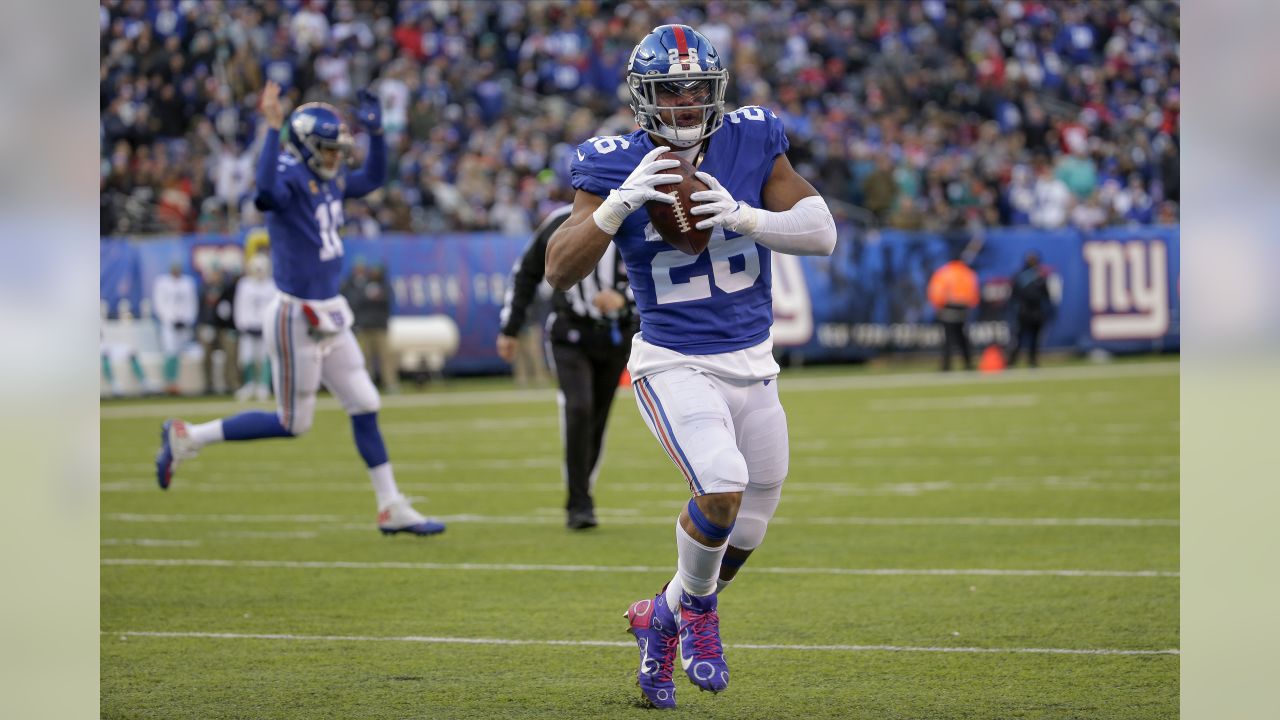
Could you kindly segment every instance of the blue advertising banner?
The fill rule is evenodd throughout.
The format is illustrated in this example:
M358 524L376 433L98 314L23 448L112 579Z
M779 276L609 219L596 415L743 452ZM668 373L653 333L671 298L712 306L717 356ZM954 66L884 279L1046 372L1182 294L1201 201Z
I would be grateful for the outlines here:
M970 340L977 346L1008 343L1012 324L1011 281L1030 250L1039 254L1054 302L1041 342L1045 348L1087 351L1098 348L1113 352L1161 351L1178 349L1178 275L1179 227L1175 227L1112 228L1085 236L1076 230L993 229L977 238L967 233L952 235L892 231L857 233L845 228L831 258L799 258L812 309L814 333L804 341L792 337L778 345L809 360L859 360L885 352L929 350L940 347L943 335L925 296L931 273L954 256L962 256L980 277L981 301L969 323Z
M461 336L458 351L445 368L446 372L471 373L500 372L510 367L496 355L495 339L499 331L499 316L510 268L526 245L529 238L487 234L463 234L429 237L390 235L375 239L352 239L343 241L346 272L356 261L384 266L393 291L392 312L397 315L445 314L455 320ZM154 279L176 262L199 283L202 275L213 268L239 273L244 263L244 236L196 235L142 240L103 239L101 246L100 298L108 302L109 317L118 317L122 298L134 316L142 315L142 301L149 296Z
M775 342L780 351L811 361L861 360L888 352L930 351L940 346L943 337L925 293L931 273L954 255L963 255L980 277L981 301L968 328L975 347L1009 342L1011 321L1010 282L1029 250L1039 252L1055 304L1042 339L1044 348L1086 351L1098 348L1113 352L1178 350L1180 303L1179 227L1110 228L1086 235L1074 230L992 229L982 236L887 231L858 233L843 227L836 251L830 258L775 257ZM357 261L385 266L393 292L394 315L444 314L454 319L460 331L460 347L444 370L457 374L506 371L493 346L510 269L529 239L490 233L433 236L387 235L375 240L353 239L344 241L347 269ZM101 243L100 293L113 318L124 308L137 316L156 276L176 262L198 278L213 267L238 272L243 265L244 236L196 235L142 240L104 238Z

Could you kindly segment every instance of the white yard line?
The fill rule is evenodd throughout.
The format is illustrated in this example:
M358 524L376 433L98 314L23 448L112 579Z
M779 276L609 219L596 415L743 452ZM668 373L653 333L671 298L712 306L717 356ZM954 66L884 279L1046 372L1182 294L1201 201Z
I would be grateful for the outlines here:
M1027 394L994 395L986 394L947 397L899 398L889 398L873 400L867 404L867 411L909 411L961 409L965 410L984 409L1022 408L1036 406L1039 402L1039 396Z
M133 538L104 538L100 540L100 546L120 546L125 545L145 547L196 547L201 545L203 541L197 540L165 539Z
M1028 492L1179 492L1179 483L1125 482L1097 482L1081 476L1077 478L996 478L989 482L963 482L941 481L866 484L789 480L785 492L790 501L797 501L797 495L805 495L804 501L819 501L828 496L913 496L938 492L999 492L1024 494ZM210 474L198 481L184 481L172 492L213 494L264 493L345 493L368 495L368 481L355 480L346 482L282 482L267 473L259 482L243 482L245 473L223 475L236 478L223 483ZM509 492L564 493L563 482L402 482L398 485L404 492L419 495L446 493L505 493ZM154 494L159 491L153 480L104 482L98 487L101 493L127 493ZM626 482L611 484L609 489L631 493L672 492L676 485L671 482L649 483ZM1152 471L1098 474L1098 476L1169 476L1175 471Z
M775 517L770 522L774 524L876 526L918 526L929 525L952 526L1050 527L1180 527L1180 521L1175 518L998 518L972 517L884 517L816 516L812 517ZM105 513L102 519L122 522L151 523L352 523L360 519L350 516L325 515L184 514ZM439 516L440 520L447 522L490 524L543 524L560 522L562 517L547 515L517 515L513 516L462 514ZM610 521L626 524L671 524L671 516L649 517L615 517Z
M102 558L101 565L113 566L255 568L393 570L512 572L619 573L670 573L668 566L624 566L494 563L464 563L332 561L244 560L186 558ZM751 567L752 574L863 576L970 576L1152 578L1179 578L1179 572L1148 570L1125 571L1119 570L1027 569L849 568Z
M779 384L786 392L821 392L845 389L875 389L954 386L979 384L984 385L1025 382L1066 381L1167 376L1180 374L1180 362L1145 362L1106 365L1007 370L998 374L964 373L909 373L885 375L858 375L788 379L785 370ZM440 407L535 403L554 403L554 391L549 389L530 390L461 391L454 393L400 395L382 397L382 406L390 408L415 407ZM116 406L110 404L100 407L100 419L157 418L181 416L221 416L249 409L271 407L266 403L243 404L230 401L214 402L185 401L167 402L161 401ZM317 409L327 410L341 409L335 398L326 396L317 399Z
M577 640L549 640L415 636L369 636L307 635L272 633L161 632L145 631L104 631L100 633L105 636L117 636L122 640L133 637L235 640L268 640L322 642L384 642L497 646L605 647L634 647L634 641ZM1098 655L1132 656L1181 655L1178 649L1043 648L928 647L885 645L795 645L733 643L724 645L729 650L771 650L813 652L923 652L948 653Z

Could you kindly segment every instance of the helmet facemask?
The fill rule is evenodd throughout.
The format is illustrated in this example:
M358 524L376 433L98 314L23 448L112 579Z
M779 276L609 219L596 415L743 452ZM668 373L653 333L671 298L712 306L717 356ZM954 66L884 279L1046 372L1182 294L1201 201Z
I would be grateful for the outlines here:
M645 75L632 73L627 77L637 124L645 130L664 139L676 147L686 148L697 144L717 131L723 123L725 90L727 85L727 71L723 70L681 72L673 65L672 71L665 75L656 73Z
M291 139L290 150L304 160L308 168L323 180L331 180L336 176L353 144L352 136L346 124L341 121L336 109L324 103L309 103L296 109L289 120L289 131Z
M342 125L337 140L319 137L313 134L303 138L302 142L310 152L310 156L306 160L308 167L324 180L329 180L335 177L341 165L345 162L353 142L348 129ZM333 154L331 163L326 162L325 150L337 151Z

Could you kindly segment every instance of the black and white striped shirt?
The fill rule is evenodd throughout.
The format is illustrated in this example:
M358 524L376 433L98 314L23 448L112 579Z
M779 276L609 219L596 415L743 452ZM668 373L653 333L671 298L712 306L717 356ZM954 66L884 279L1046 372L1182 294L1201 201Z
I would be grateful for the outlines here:
M629 286L624 265L614 244L610 243L592 272L567 291L552 293L553 312L556 317L571 323L606 325L616 322L625 328L635 324L635 305ZM545 259L548 240L570 215L573 206L567 205L554 211L546 217L536 230L529 245L514 265L500 316L501 333L513 337L517 335L526 320L529 307L545 274ZM614 317L606 317L594 306L593 299L604 287L616 290L628 300L627 305Z

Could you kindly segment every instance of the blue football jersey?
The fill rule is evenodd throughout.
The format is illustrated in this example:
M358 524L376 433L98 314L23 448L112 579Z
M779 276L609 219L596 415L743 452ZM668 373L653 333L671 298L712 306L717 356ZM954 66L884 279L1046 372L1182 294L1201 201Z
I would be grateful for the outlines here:
M746 237L716 227L706 250L694 257L670 247L652 226L646 209L633 211L613 238L624 260L641 319L641 335L646 342L686 354L719 354L755 346L767 339L772 322L770 250ZM723 125L711 138L699 169L713 175L734 198L757 208L762 206L761 194L776 158L790 147L781 121L768 109L750 105L727 114ZM623 183L644 156L655 147L647 132L640 129L628 135L591 138L578 147L571 169L573 187L603 197Z
M303 299L321 300L338 296L343 272L343 243L339 232L344 222L343 198L361 196L381 185L381 178L371 178L362 171L349 178L344 164L332 180L324 180L311 171L302 160L292 153L280 150L277 135L272 132L264 143L258 171L260 184L256 200L257 206L266 212L274 281L281 292ZM261 187L264 166L269 152L275 156L276 164L272 188Z

